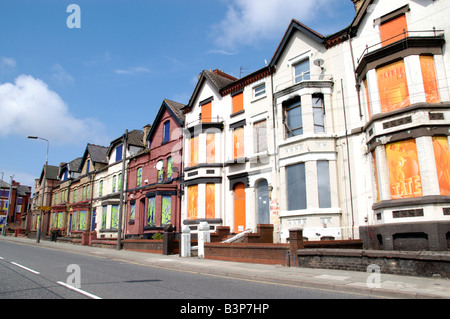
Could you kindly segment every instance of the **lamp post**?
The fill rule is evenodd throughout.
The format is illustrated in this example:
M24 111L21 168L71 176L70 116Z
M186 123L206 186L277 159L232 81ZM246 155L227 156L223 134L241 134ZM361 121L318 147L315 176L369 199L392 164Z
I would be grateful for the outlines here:
M28 136L28 139L38 139L43 140L47 142L46 161L44 169L44 175L43 180L44 178L43 197L43 201L48 207L48 196L46 196L46 186L47 182L46 178L47 172L48 162L49 142L47 139L35 136ZM42 223L43 211L42 209L39 217L38 220L38 227L37 231L36 242L38 243L40 242Z

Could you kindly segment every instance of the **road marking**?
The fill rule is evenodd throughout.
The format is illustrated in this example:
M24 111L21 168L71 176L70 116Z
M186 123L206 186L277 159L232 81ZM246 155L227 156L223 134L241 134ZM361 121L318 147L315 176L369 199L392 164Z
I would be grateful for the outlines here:
M97 296L92 294L85 291L72 286L60 281L57 282L57 283L69 289L73 290L77 292L93 299L103 299Z
M11 264L13 264L23 269L35 274L40 274L40 273L36 271L24 266L14 262L11 262Z

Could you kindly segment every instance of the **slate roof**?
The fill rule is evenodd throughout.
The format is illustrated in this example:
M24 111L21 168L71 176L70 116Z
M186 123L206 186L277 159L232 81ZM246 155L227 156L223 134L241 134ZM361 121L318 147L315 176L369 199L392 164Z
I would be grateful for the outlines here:
M193 93L187 106L184 107L183 110L185 109L192 108L196 97L200 91L201 88L204 82L207 81L212 84L217 92L220 92L224 88L230 84L238 80L230 75L227 74L217 69L213 71L209 70L204 70L200 73L198 81Z
M171 113L173 118L177 121L180 126L183 127L185 118L185 116L182 110L185 106L184 104L183 104L166 99L164 99L162 104L154 120L154 124L152 125L148 135L146 138L147 141L149 141L151 137L154 133L158 126L158 125L155 124L161 121L160 120L163 114L165 109L166 109Z
M166 99L163 100L170 109L175 116L179 121L181 125L184 123L185 117L184 113L182 112L182 108L186 106L185 105L177 102Z
M141 130L133 130L128 132L127 146L131 146L130 145L144 148L145 146L144 141L143 143L144 132ZM106 154L109 156L111 152L117 145L122 144L123 136L124 135L122 135L111 142Z

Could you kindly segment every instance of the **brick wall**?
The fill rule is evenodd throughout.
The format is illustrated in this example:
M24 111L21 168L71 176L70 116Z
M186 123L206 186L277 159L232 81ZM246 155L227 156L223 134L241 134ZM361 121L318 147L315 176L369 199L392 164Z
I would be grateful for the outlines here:
M289 249L289 244L278 244L256 243L251 244L245 243L205 243L205 259L213 259L229 261L244 262L266 264L274 264L287 265L287 253Z
M450 278L450 253L444 252L440 253L422 252L372 251L353 249L310 249L306 250L298 250L297 253L298 258L296 266L310 268L333 269L366 272L369 265L376 265L380 268L381 274L393 274L414 276L431 277L437 275L446 278Z

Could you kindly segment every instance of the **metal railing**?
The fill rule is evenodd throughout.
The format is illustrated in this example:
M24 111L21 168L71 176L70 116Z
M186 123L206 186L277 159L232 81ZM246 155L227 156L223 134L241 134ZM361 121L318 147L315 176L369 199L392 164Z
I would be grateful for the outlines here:
M444 30L436 30L434 27L433 30L428 30L414 31L404 30L400 33L382 41L372 45L371 46L367 45L361 55L357 60L358 65L360 63L364 56L376 50L384 47L388 45L393 44L411 37L442 37L444 34ZM398 39L394 42L390 43L393 39ZM383 45L383 43L387 43L387 45Z

